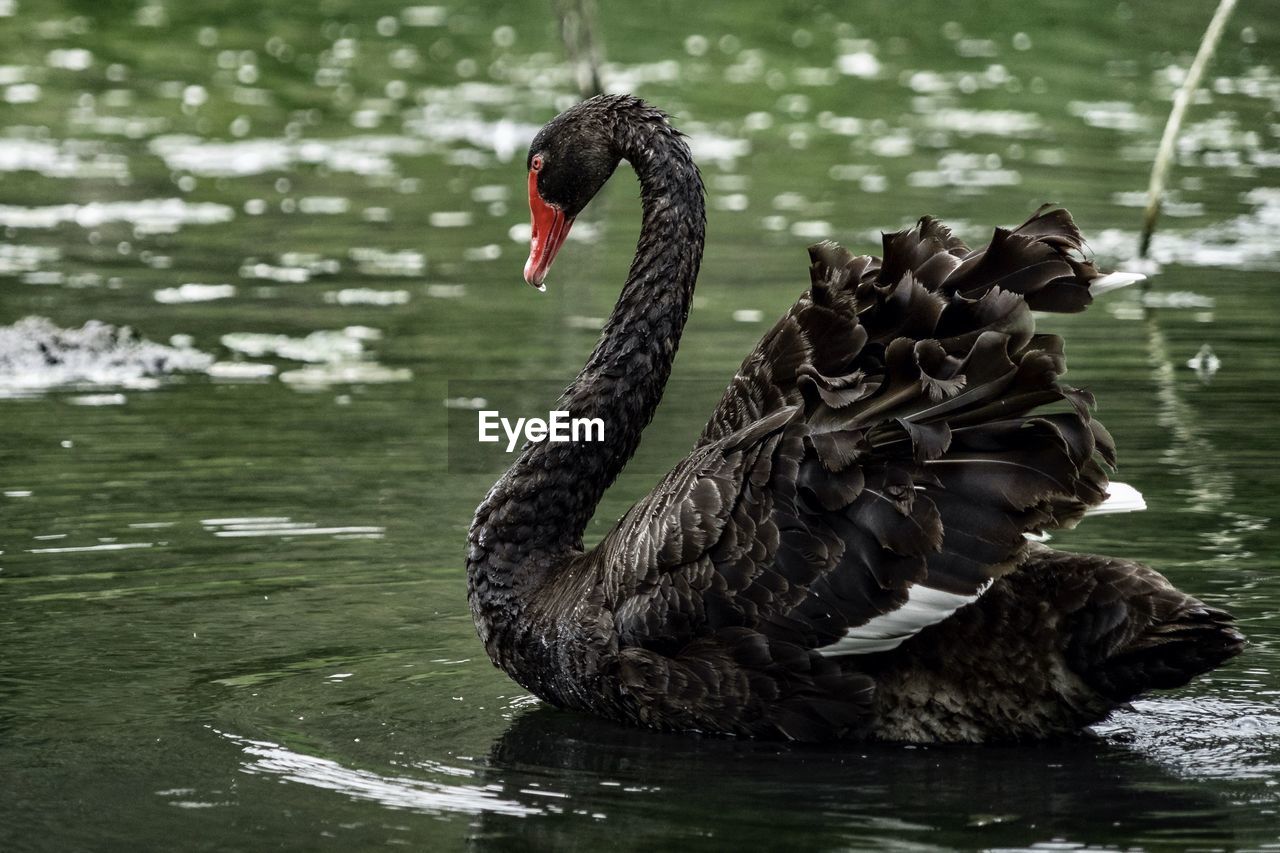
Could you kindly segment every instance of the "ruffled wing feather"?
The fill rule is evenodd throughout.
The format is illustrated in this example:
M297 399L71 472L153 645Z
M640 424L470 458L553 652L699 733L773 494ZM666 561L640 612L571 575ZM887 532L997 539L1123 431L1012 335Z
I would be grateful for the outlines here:
M1015 230L997 229L989 247L971 252L941 224L927 217L911 230L884 236L885 259L854 256L832 243L811 247L811 285L740 367L692 454L627 515L600 546L616 569L609 592L621 645L677 656L691 643L746 630L761 636L768 655L789 661L781 691L805 691L806 679L832 678L831 658L887 651L976 598L1025 554L1025 534L1071 525L1107 496L1104 464L1115 461L1110 437L1089 414L1090 397L1058 381L1065 368L1060 338L1036 333L1032 310L1069 312L1086 307L1098 272L1079 252L1084 242L1066 210L1043 208Z

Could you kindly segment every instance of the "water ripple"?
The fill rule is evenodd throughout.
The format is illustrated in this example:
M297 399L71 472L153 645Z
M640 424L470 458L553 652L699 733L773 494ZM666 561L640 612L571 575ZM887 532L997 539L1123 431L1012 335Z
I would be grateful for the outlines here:
M1184 699L1160 698L1135 701L1133 712L1121 712L1095 730L1106 738L1124 743L1137 752L1154 759L1188 776L1240 780L1262 780L1272 785L1280 784L1280 763L1275 759L1280 752L1280 710L1274 705L1233 698L1197 697ZM1269 799L1280 799L1280 789Z
M249 774L279 777L285 781L340 793L353 799L372 801L389 808L429 813L497 814L522 817L544 814L543 809L505 798L494 787L441 782L400 775L392 775L348 767L334 760L308 755L269 741L251 739L211 729L216 734L236 744L243 752L242 770ZM445 776L471 776L470 771L448 767Z

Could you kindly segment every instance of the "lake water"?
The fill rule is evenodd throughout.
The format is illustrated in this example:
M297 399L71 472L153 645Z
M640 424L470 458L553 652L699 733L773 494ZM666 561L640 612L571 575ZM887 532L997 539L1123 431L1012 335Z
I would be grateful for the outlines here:
M522 153L533 131L574 98L550 4L123 0L0 0L0 560L0 849L139 849L623 849L1280 848L1280 628L1277 320L1280 313L1280 19L1262 3L1241 3L1188 119L1155 252L1152 294L1115 293L1082 315L1042 322L1068 339L1072 383L1093 389L1122 453L1119 477L1144 491L1150 511L1092 520L1054 544L1146 560L1190 592L1236 613L1252 645L1233 664L1174 693L1148 697L1080 743L1020 748L802 747L639 733L542 707L487 663L466 609L463 546L472 511L495 476L494 460L471 457L465 425L474 396L557 386L582 364L626 272L639 221L635 184L624 171L579 222L542 296L520 281L528 234ZM597 537L687 448L740 357L807 284L805 245L830 236L861 252L926 211L941 216L971 242L1053 200L1070 207L1106 266L1132 258L1148 171L1171 98L1211 12L1208 3L1062 1L983 12L978 4L753 2L728 4L633 3L601 12L607 82L662 104L691 135L709 186L710 243L671 391L640 453L592 523ZM54 368L32 343L58 331L77 354ZM87 321L134 328L127 337Z

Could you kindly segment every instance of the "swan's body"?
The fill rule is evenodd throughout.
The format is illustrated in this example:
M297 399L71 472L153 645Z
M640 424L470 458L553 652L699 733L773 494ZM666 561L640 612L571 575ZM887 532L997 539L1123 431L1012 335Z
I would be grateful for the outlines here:
M1083 241L1065 210L1042 210L1013 232L997 229L990 247L973 253L931 218L885 239L885 258L855 257L831 243L810 248L812 285L745 360L692 451L589 552L581 536L601 496L633 453L662 393L688 311L704 240L703 189L687 147L663 114L628 96L594 98L557 118L534 139L529 162L535 238L525 277L538 287L576 215L624 158L640 175L645 220L631 273L597 347L556 408L606 422L606 443L530 443L478 508L468 544L469 599L480 635L493 662L546 701L643 726L803 739L872 738L918 741L982 741L1045 737L1077 731L1147 689L1178 686L1236 654L1243 643L1229 616L1181 593L1150 568L1123 560L1058 552L1028 541L1025 535L1073 524L1107 497L1111 436L1089 415L1090 397L1057 381L1065 367L1060 338L1035 333L1031 311L1082 311L1093 288L1123 284L1124 274L1103 277L1077 253Z

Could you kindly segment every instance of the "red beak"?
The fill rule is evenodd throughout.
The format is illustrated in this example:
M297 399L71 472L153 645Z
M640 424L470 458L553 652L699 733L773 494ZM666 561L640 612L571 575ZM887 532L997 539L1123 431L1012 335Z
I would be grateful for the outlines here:
M565 216L562 209L543 200L537 188L537 172L529 171L529 199L532 221L531 243L530 254L524 268L525 281L540 290L545 290L543 283L550 267L573 223L573 219Z

